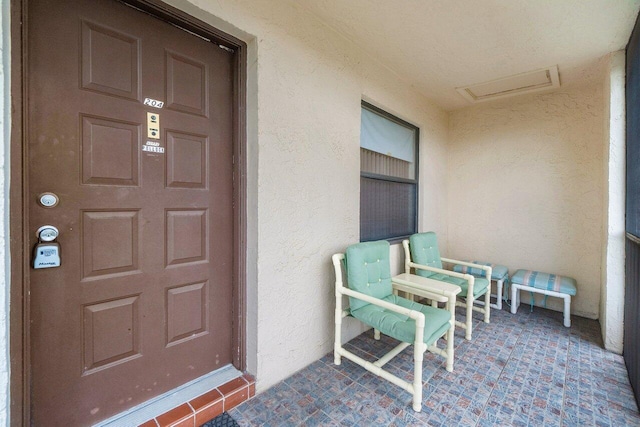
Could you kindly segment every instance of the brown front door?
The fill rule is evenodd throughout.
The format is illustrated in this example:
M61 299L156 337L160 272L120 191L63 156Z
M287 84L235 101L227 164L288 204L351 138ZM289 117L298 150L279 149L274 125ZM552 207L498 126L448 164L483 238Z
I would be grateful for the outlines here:
M61 267L30 270L30 389L33 426L88 426L232 362L234 344L232 334L234 241L233 224L233 54L215 44L114 0L35 0L28 3L28 125L27 130L28 180L28 228L33 248L36 244L35 231L42 225L51 224L60 230ZM38 201L41 193L52 192L60 198L57 207L43 207Z

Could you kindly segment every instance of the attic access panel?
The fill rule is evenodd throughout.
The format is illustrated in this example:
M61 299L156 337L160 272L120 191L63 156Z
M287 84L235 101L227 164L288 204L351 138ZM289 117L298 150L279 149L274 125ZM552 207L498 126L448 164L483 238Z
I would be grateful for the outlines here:
M560 86L558 71L557 66L553 66L547 68L515 75L464 87L455 88L461 95L471 103L477 103L527 93L531 93L558 87Z

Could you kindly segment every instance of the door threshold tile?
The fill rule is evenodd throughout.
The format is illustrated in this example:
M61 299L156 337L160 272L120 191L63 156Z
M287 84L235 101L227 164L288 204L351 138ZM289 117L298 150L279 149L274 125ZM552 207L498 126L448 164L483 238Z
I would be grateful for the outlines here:
M149 426L157 425L162 426L179 426L185 423L192 425L197 421L212 414L211 418L215 417L218 410L222 411L231 409L224 406L225 400L230 404L234 402L225 398L226 394L218 390L222 387L228 396L233 394L233 401L237 400L235 393L242 393L246 388L246 397L243 401L249 399L255 392L255 381L251 375L244 374L231 365L228 365L215 371L205 375L115 416L96 424L94 427L126 427L142 425ZM210 418L202 421L206 423ZM237 387L229 387L233 384Z

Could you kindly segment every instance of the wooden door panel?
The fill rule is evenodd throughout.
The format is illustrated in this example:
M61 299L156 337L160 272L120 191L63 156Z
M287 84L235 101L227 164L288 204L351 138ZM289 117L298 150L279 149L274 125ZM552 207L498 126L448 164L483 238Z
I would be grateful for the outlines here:
M179 131L167 130L166 135L167 146L166 149L166 175L167 179L166 186L176 188L207 189L208 174L207 149L209 142L206 135L188 134Z
M83 375L91 374L98 370L104 369L142 356L140 351L139 294L128 297L83 306L83 324L84 328L83 347Z
M101 420L232 362L233 222L233 55L215 45L113 0L64 0L49 8L46 1L35 1L29 3L29 189L30 193L29 230L48 223L59 227L62 267L30 271L32 325L31 334L33 417L34 425L87 425ZM47 209L36 204L38 193L54 192L61 198L58 207ZM146 115L150 112L160 116L159 139L148 138ZM162 110L143 105L144 97L166 102ZM164 153L143 151L149 140L164 149Z
M208 73L207 66L193 58L182 55L175 52L166 51L166 80L167 108L192 114L208 117Z
M141 60L140 55L140 40L126 33L88 21L82 20L82 42L81 62L82 84L83 88L112 95L135 100L139 100L140 94L139 80Z
M82 211L82 217L80 231L82 248L80 253L83 269L82 280L91 279L105 280L116 275L121 276L141 273L139 255L141 253L139 233L139 210L122 210L120 211Z
M171 346L179 344L184 341L196 338L209 332L208 311L208 281L197 283L180 285L167 290L167 328L166 345Z
M180 210L166 210L166 222L167 226L165 247L167 248L166 253L166 266L173 266L181 264L185 266L189 264L208 262L208 245L209 239L207 221L208 213L206 209L184 209Z
M81 115L81 145L82 157L80 165L82 180L82 184L89 185L138 186L140 179L140 155L139 142L143 131L140 123L114 119Z

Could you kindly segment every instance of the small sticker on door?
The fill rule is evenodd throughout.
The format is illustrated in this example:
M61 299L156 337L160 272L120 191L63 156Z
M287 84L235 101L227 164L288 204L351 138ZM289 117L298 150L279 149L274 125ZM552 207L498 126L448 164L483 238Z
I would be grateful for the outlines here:
M160 109L163 108L164 102L162 101L157 100L149 98L145 98L144 101L144 105L149 106Z
M159 142L150 141L146 141L146 142L142 147L142 152L158 153L162 154L165 152L165 148L161 146Z

